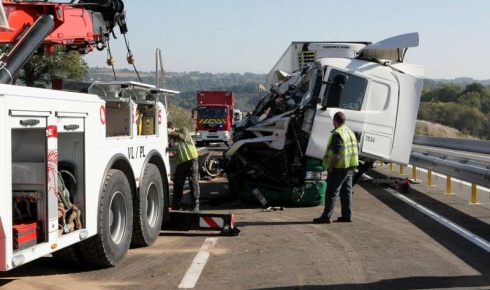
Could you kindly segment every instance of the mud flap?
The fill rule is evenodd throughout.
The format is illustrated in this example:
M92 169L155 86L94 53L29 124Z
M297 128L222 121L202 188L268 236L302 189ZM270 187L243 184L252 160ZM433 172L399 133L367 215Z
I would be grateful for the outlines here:
M176 211L170 210L169 215L169 220L163 223L161 228L162 230L183 231L195 230L214 231L220 231L220 235L231 236L236 236L241 232L234 224L234 214L219 214L196 212Z

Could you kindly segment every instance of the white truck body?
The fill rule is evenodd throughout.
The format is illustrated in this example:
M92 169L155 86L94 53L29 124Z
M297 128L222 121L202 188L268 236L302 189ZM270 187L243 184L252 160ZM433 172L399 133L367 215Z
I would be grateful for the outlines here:
M131 189L131 195L136 196L144 176L145 166L151 163L158 167L164 189L159 194L168 194L169 158L167 147L166 110L158 98L148 97L159 90L152 86L134 83L104 83L95 83L88 91L101 92L99 95L5 85L0 85L0 153L1 176L0 182L3 186L0 205L0 271L6 271L48 254L75 244L101 233L101 216L102 189L107 182L109 169L117 169L125 174ZM73 203L82 211L82 228L63 234L59 233L58 198L58 163L63 161L72 163L75 169L73 173L76 178L76 192L72 194ZM34 245L21 249L14 249L13 225L23 222L16 212L17 206L26 199L29 194L36 206L36 214L29 219L38 222L37 238ZM154 204L148 200L148 218L151 213L161 222L164 204ZM118 244L126 234L122 228L111 233L114 243ZM142 130L138 126L138 114L146 115L148 124ZM118 199L126 203L125 207L132 210L131 200ZM121 207L114 212L114 216L125 209ZM151 206L162 206L155 213ZM112 220L107 222L113 227Z

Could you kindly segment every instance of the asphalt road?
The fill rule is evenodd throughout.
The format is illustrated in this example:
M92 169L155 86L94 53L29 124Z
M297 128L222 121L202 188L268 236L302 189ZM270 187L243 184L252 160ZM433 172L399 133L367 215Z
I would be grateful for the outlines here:
M51 257L46 257L11 271L0 274L0 289L175 289L193 286L197 289L425 289L490 289L490 252L451 230L402 200L394 193L371 183L363 182L354 187L354 223L313 224L311 220L321 214L323 206L304 208L287 208L281 211L264 212L257 205L247 205L237 208L230 203L214 205L205 202L202 207L205 212L232 213L241 232L237 237L220 236L217 232L161 232L161 236L155 244L147 248L131 249L124 263L114 268L95 270L69 265L56 264ZM406 197L453 222L484 240L490 241L490 209L476 205L471 205L455 196L445 196L440 188L430 188L424 185L413 185ZM203 200L215 199L226 192L226 183L224 177L201 182ZM383 169L369 173L377 178L379 173L392 174ZM340 212L340 205L336 205L336 218Z

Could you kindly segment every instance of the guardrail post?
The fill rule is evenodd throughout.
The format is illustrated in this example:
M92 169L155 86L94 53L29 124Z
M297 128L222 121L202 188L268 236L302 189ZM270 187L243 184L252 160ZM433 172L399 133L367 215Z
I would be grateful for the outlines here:
M389 170L392 171L393 171L393 163L389 163Z
M414 165L412 165L412 177L415 181L417 178L417 167Z
M400 175L404 175L404 166L400 165L399 167Z
M474 183L472 183L471 190L471 202L472 204L476 204L478 203L477 198L477 185Z
M446 181L446 194L450 194L452 193L451 184L451 176L447 176Z
M432 170L428 170L428 186L432 186Z

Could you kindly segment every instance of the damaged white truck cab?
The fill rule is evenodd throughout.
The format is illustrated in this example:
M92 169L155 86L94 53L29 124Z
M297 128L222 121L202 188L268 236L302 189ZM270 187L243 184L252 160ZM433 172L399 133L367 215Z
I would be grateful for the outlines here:
M249 193L256 188L271 202L289 202L302 205L314 205L322 203L326 187L324 169L322 162L325 153L330 132L333 128L332 119L336 112L341 111L346 114L348 126L357 134L359 141L359 152L362 163L359 169L358 176L367 170L375 160L404 164L408 162L413 138L423 80L423 70L421 66L403 63L406 50L410 47L418 46L418 33L410 33L385 40L372 45L360 43L358 47L363 46L354 57L329 57L318 59L305 68L292 72L275 72L280 81L271 87L271 92L261 100L254 112L237 125L234 132L235 142L225 154L230 187L244 198L256 198Z

